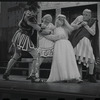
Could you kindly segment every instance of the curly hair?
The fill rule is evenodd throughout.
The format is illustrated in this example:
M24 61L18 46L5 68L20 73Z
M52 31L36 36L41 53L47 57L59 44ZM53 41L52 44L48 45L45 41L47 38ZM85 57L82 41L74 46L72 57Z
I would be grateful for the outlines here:
M51 23L52 21L52 16L49 14L47 14L43 16L42 20L44 20L45 18L46 21Z

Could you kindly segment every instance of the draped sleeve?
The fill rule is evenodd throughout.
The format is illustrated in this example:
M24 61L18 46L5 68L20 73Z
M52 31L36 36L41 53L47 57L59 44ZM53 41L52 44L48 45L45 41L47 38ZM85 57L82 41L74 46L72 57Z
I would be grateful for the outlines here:
M98 20L96 18L96 21L94 25L96 26L94 27L93 25L94 31L95 29L95 34L92 38L91 44L92 46L94 55L96 60L100 57L99 44L99 33Z

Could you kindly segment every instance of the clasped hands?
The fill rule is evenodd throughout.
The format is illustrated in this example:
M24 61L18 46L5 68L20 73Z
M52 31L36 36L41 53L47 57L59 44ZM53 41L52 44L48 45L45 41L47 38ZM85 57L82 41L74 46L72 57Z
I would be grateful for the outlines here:
M52 31L48 29L43 29L43 30L40 34L43 36L52 34Z
M81 24L81 26L87 27L88 25L89 24L85 21L84 20Z
M88 28L89 27L87 22L85 21L82 22L75 27L77 29L78 29L83 26L83 27Z

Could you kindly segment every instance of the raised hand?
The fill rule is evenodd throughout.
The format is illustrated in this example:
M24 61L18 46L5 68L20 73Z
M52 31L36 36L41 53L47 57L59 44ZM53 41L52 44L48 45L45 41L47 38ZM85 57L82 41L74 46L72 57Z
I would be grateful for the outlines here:
M87 24L88 23L84 21L80 24L83 26L86 26Z

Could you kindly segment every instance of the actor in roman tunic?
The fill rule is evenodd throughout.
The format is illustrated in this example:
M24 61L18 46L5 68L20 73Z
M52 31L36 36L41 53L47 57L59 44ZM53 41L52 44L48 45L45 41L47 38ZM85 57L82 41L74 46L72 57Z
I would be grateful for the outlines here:
M38 60L38 52L36 48L35 48L33 43L32 42L30 38L34 32L31 31L38 30L36 31L41 31L41 27L37 24L36 16L38 12L40 7L38 3L36 2L28 2L27 4L27 8L24 12L22 18L19 23L18 25L19 27L18 31L15 33L12 39L12 45L13 45L15 49L13 57L12 57L8 63L7 68L3 76L3 77L5 80L9 80L9 78L10 72L13 66L20 57L21 57L22 51L26 51L30 53L32 55L33 59L33 65L37 65L36 64ZM34 70L34 76L35 78L34 79L34 81L36 77L35 76L35 69Z

